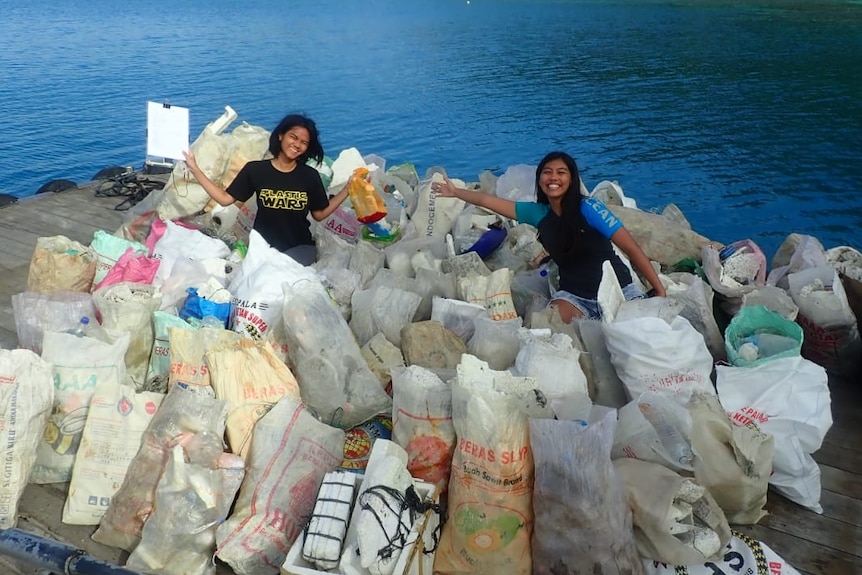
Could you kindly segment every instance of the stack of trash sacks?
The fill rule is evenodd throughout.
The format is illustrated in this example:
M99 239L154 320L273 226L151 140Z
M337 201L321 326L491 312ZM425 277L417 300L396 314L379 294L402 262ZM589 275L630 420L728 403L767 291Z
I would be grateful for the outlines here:
M621 219L659 270L669 297L624 301L614 273L606 273L599 294L604 319L563 324L547 305L556 272L532 229L430 191L446 170L432 167L422 178L409 163L388 168L384 159L349 149L316 167L330 190L339 190L356 169L365 169L383 204L373 225L360 223L348 202L314 230L319 259L307 268L272 248L252 228L254 203L217 209L179 163L164 189L129 210L119 231L98 231L88 246L61 236L40 238L32 257L27 291L12 297L20 349L0 351L4 406L0 431L7 469L0 528L15 525L18 498L27 483L70 483L62 521L95 527L94 540L130 551L127 566L145 573L214 574L217 559L240 575L329 572L346 574L463 573L673 573L679 565L696 574L775 563L783 574L796 572L769 548L729 527L755 524L764 516L768 485L801 506L820 512L820 470L812 458L832 423L827 371L847 372L861 356L857 323L844 288L862 281L862 254L848 246L827 250L813 237L791 234L770 263L750 239L721 246L694 232L674 205L660 214L641 211L616 182L602 182L592 190ZM201 165L224 185L248 159L266 157L266 131L244 124L230 132L217 120L192 144ZM511 199L535 199L533 166L513 166L498 178L487 171L468 187Z

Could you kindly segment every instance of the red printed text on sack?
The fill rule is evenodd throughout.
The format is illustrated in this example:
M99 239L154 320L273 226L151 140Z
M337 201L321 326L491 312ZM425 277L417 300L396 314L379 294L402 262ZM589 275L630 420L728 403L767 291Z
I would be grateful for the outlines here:
M732 413L728 413L728 415L734 423L744 426L751 426L758 423L762 424L769 422L769 415L755 408L746 406Z

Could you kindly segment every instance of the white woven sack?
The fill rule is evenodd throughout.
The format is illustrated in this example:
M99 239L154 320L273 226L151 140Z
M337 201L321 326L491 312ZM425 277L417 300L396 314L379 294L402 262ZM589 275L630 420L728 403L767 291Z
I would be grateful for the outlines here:
M752 367L718 366L717 371L717 389L721 403L736 425L753 426L775 437L774 471L768 482L794 502L820 513L820 469L810 454L819 449L826 434L832 425L831 404L826 371L818 365L799 356L777 359Z
M0 350L0 445L4 445L4 463L0 485L0 529L13 528L17 521L18 501L26 486L36 459L37 445L42 442L43 432L52 408L54 389L51 365L30 350Z
M615 369L626 390L629 400L634 400L645 392L671 392L681 404L686 404L695 390L713 393L711 378L713 359L701 334L683 317L678 316L669 324L660 318L646 317L603 324L608 349Z

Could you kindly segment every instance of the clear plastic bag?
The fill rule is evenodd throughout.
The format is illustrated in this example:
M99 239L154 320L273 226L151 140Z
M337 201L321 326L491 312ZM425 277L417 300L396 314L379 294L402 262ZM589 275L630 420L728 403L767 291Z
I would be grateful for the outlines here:
M303 400L321 420L329 424L348 429L392 407L391 400L363 358L353 333L321 284L315 281L300 281L294 284L284 284L284 299L283 318L288 345L289 361L299 382Z
M11 300L18 340L18 347L30 350L41 355L44 332L63 332L76 327L82 317L96 318L96 309L91 293L61 291L49 295L32 292L23 292L12 296Z
M512 319L497 321L483 314L475 319L475 331L468 343L468 352L487 362L492 369L503 370L510 368L514 363L519 351L519 343L518 334L522 324L522 320L519 316Z
M613 440L616 414L612 409L599 422L583 427L580 422L530 419L530 439L535 465L535 484L533 496L535 523L532 540L533 570L534 575L549 575L557 573L601 573L605 575L640 575L643 571L642 562L636 548L632 528L632 515L627 503L623 487L611 461L610 452Z
M143 526L154 510L156 489L173 447L184 434L208 433L219 438L223 436L228 405L222 401L196 393L178 385L171 389L144 434L140 450L130 464L123 484L115 495L97 530L92 537L97 542L131 551L140 541Z
M412 322L414 316L422 299L420 295L412 292L386 286L380 286L366 290L359 290L354 292L351 300L352 306L352 312L350 326L360 345L365 345L377 332L382 332L390 342L400 347L401 341L401 329Z
M225 519L244 476L244 462L239 456L223 453L220 439L205 433L193 435L184 445L174 445L164 472L155 491L155 510L142 529L142 540L129 557L126 567L144 572L170 575L214 575L217 569L213 559L216 541L216 529ZM207 439L211 445L201 445Z

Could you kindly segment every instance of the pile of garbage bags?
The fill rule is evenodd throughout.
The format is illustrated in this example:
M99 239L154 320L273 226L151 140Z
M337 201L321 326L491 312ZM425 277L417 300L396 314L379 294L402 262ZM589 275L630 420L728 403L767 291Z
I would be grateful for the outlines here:
M668 297L624 301L614 273L606 271L599 294L604 319L564 323L547 304L556 278L535 230L430 191L446 170L432 167L422 178L410 163L387 168L385 160L350 149L316 166L329 188L337 191L357 168L367 169L389 234L382 236L358 220L349 202L313 229L319 258L308 268L272 248L252 228L254 204L215 209L178 164L166 187L129 210L119 231L98 231L88 246L61 236L39 238L31 261L27 291L12 297L20 349L0 351L1 443L7 472L0 494L0 528L15 525L18 499L27 483L70 483L62 521L95 527L94 540L129 551L128 567L147 573L208 574L222 561L238 574L305 573L285 563L291 548L301 544L325 477L336 470L376 471L363 503L353 494L354 513L373 508L400 531L398 518L435 510L439 525L423 551L396 561L407 542L391 534L361 550L345 526L337 554L327 550L326 568L335 573L413 573L424 560L438 573L672 573L676 565L701 574L729 562L754 569L766 560L794 573L768 546L730 529L762 519L769 486L800 505L820 513L820 471L812 457L832 424L827 372L852 373L862 356L857 321L862 255L850 246L826 250L814 237L791 234L771 260L748 238L723 246L695 233L673 205L660 214L641 211L616 182L602 182L592 190L620 217L660 272ZM207 128L192 148L222 185L249 159L265 157L266 132L245 124L228 133ZM456 184L511 199L535 199L531 172L518 165L499 178L485 171L476 183ZM393 457L384 465L372 451L377 444ZM428 486L420 503L407 494L418 485Z

